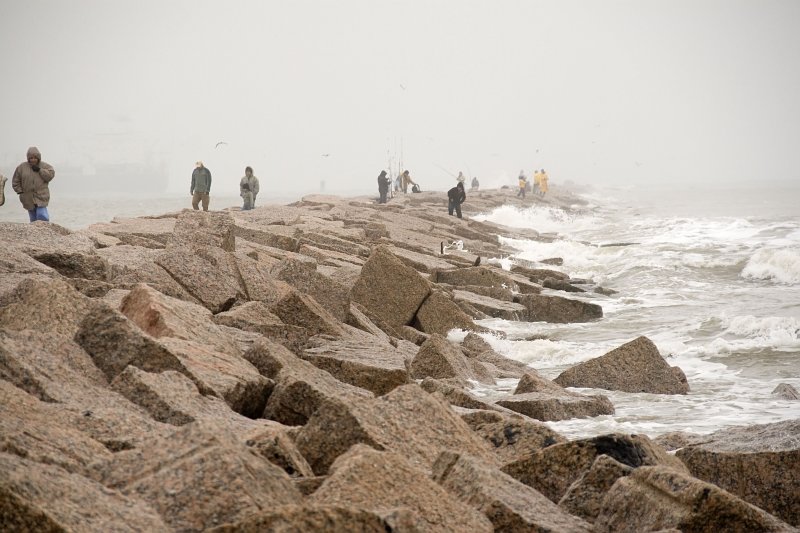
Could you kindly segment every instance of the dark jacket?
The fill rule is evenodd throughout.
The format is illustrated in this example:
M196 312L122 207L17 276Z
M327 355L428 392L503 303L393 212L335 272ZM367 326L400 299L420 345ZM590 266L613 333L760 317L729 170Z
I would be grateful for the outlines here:
M390 183L390 179L388 177L386 172L382 171L380 175L379 175L377 179L379 187L379 192L388 192Z
M192 174L192 178L190 190L190 194L199 193L210 193L211 183L212 179L210 171L204 167L194 168Z
M17 167L12 178L12 188L17 193L24 208L30 211L37 207L47 207L50 199L49 182L55 177L55 172L52 166L42 161L40 151L35 147L30 147L27 153L27 157L34 155L39 156L39 170L34 170L29 162L24 162Z
M448 191L448 198L450 202L460 204L464 203L466 199L466 194L462 182L459 182L459 184Z

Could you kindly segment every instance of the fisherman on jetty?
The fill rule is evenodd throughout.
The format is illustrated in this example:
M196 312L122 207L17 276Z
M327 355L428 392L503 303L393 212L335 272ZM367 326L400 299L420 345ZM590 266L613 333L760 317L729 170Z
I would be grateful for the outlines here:
M541 169L539 173L539 195L543 198L548 191L548 181L549 179L544 169Z
M377 179L379 190L379 204L383 204L387 203L387 196L391 182L391 180L388 176L386 171L383 169Z
M479 188L479 182L477 177L473 177L471 184L471 190L478 190Z
M199 210L199 205L202 200L202 206L204 211L208 211L210 190L212 179L210 171L204 167L203 161L196 161L196 167L192 173L192 177L190 189L190 193L192 196L192 206L194 210Z
M523 170L521 170L519 175L518 182L519 191L518 192L517 197L525 198L525 194L527 185L528 185L526 177Z
M54 168L46 162L41 161L41 154L37 147L30 147L27 152L27 161L17 167L12 178L12 188L17 193L24 208L28 211L30 222L39 221L49 221L49 214L47 208L50 198L49 183L55 176Z
M245 170L245 176L241 178L240 185L240 195L243 199L243 206L242 210L253 210L256 198L259 191L259 182L258 178L254 176L252 167L247 166Z
M459 181L457 185L448 191L448 198L449 202L448 207L448 213L452 216L455 209L458 218L462 218L461 205L466 199L466 195L464 187L464 181Z
M410 175L409 170L405 170L400 176L401 184L401 188L404 194L407 194L409 185L416 185L416 183L411 179Z
M0 206L4 205L5 201L5 193L4 191L7 178L1 174L0 175Z

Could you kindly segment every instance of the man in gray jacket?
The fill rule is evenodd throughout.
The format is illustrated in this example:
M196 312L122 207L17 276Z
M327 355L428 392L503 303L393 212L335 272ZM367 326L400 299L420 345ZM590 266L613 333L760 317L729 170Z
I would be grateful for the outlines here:
M208 211L210 190L212 178L209 170L205 168L202 161L197 161L196 167L193 171L190 189L190 193L192 196L192 206L194 210L199 210L199 204L202 200L203 211Z
M53 166L41 161L41 154L37 147L30 147L27 152L27 161L17 167L12 178L12 188L17 193L24 208L28 211L30 222L39 221L49 221L49 214L47 208L50 199L49 182L54 178L55 172Z

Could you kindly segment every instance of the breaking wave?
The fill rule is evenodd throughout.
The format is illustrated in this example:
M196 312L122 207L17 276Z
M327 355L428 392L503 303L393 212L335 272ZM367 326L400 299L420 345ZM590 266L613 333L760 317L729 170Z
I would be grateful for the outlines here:
M800 284L800 249L794 248L782 249L760 249L750 258L742 271L741 276L747 279L764 280L771 280L779 283L792 284Z

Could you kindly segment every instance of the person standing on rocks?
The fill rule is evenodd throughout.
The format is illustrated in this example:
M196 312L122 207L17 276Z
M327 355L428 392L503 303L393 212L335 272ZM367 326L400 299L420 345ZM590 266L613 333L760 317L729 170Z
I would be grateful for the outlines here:
M49 214L47 208L50 198L49 183L55 176L54 168L47 163L41 161L41 154L37 147L30 147L27 152L27 161L17 167L12 178L12 188L17 193L24 208L28 211L30 222L39 221L49 221Z
M478 190L479 188L479 182L477 177L473 177L471 184L471 190Z
M383 169L377 179L378 183L380 199L379 197L379 203L383 204L387 203L387 196L389 189L391 180L388 176L386 171Z
M196 167L192 173L192 177L190 189L190 193L192 196L192 206L194 210L199 210L199 205L202 200L203 211L208 211L210 190L212 178L210 171L204 167L203 161L196 161Z
M448 191L448 197L449 203L448 208L448 212L452 217L454 210L456 213L458 218L462 218L461 205L466 199L466 195L463 181L459 181L457 185Z
M242 210L253 210L256 198L259 191L259 182L258 178L254 176L252 167L247 166L245 170L245 175L240 182L240 195L243 199L243 206Z
M544 169L541 169L539 175L539 194L543 198L548 191L548 181L549 179Z
M527 179L523 171L521 170L519 175L518 182L519 191L518 192L517 197L521 197L524 201L527 184Z
M5 193L4 191L7 178L1 174L0 175L0 206L4 205L5 201Z

